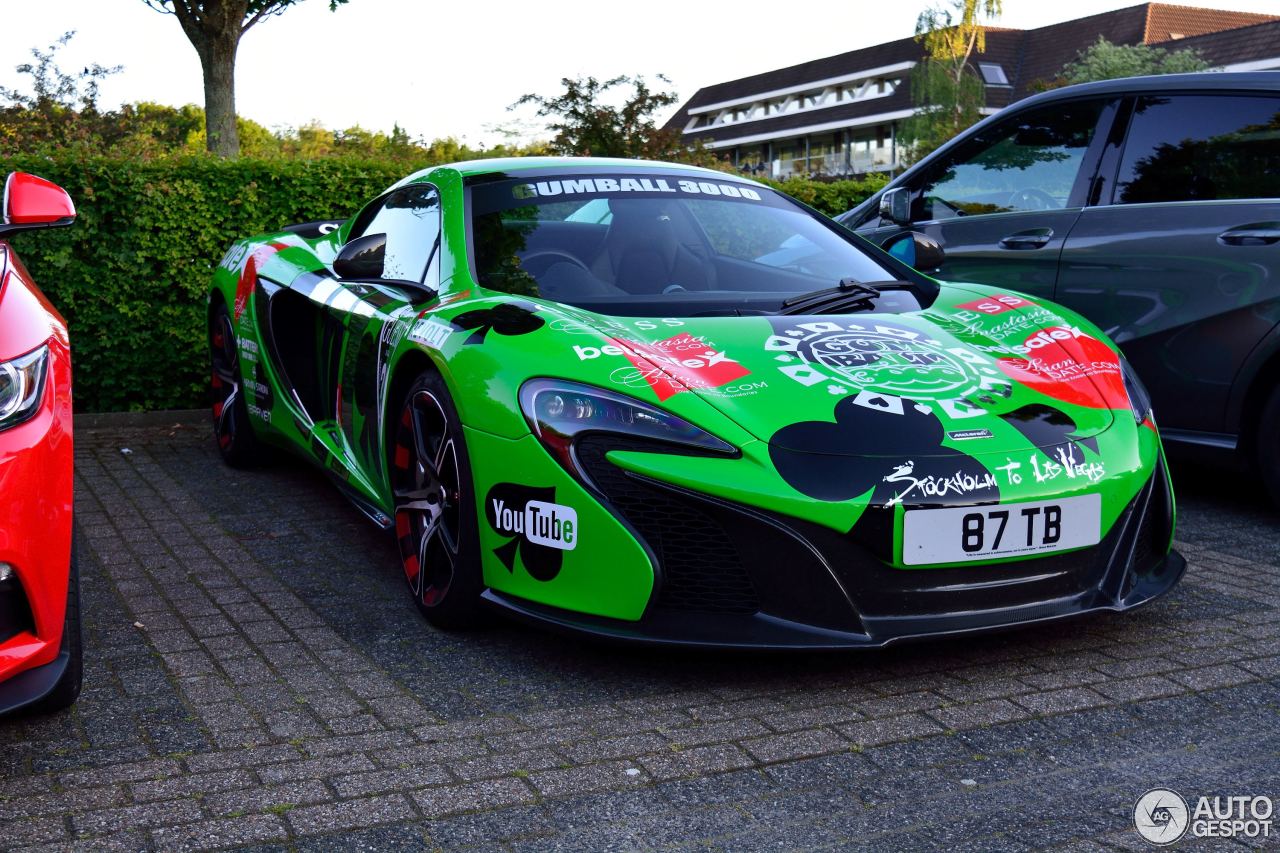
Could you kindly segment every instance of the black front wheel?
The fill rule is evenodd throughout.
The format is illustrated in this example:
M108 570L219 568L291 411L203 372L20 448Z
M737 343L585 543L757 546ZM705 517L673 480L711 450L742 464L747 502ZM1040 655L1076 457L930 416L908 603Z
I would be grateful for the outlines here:
M257 463L261 457L261 449L249 423L249 416L239 369L239 350L231 317L225 305L220 303L211 311L209 335L211 370L211 400L215 438L224 461L234 467L247 467Z
M401 403L390 460L397 535L406 581L419 609L433 625L448 629L464 629L478 622L479 597L483 589L473 483L461 424L443 379L436 373L425 373L416 380Z

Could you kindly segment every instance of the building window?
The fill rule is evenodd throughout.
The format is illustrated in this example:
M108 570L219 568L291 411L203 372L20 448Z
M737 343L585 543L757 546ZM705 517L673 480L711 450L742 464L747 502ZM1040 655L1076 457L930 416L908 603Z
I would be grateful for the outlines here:
M1010 86L1009 81L1002 66L994 63L979 63L978 67L985 84L989 86Z

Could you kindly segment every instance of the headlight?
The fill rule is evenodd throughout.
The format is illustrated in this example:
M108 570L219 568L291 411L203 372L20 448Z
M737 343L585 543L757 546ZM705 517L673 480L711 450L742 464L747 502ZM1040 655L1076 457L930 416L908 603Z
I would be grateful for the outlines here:
M1149 393L1139 378L1136 372L1130 363L1122 357L1121 364L1122 378L1136 422L1143 423L1152 413L1152 406Z
M29 418L38 410L43 391L47 369L48 347L42 345L38 349L12 360L0 363L0 429L11 427Z
M536 379L525 382L520 391L521 407L534 432L560 462L571 470L576 470L570 447L577 436L590 432L607 432L726 454L736 453L734 447L674 415L627 396L591 386L561 380Z

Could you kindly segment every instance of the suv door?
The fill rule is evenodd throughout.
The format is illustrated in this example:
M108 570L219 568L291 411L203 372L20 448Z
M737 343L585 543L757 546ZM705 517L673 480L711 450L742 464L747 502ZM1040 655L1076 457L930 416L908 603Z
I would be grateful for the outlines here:
M1123 146L1108 154L1099 170L1099 206L1085 209L1063 247L1057 300L1092 319L1119 343L1151 391L1163 428L1176 430L1227 432L1226 411L1232 383L1248 355L1280 317L1280 96L1257 92L1141 95L1133 98L1122 111L1129 127Z
M1095 98L1058 104L1018 113L977 133L932 164L906 186L911 194L911 229L924 232L944 246L947 258L937 276L944 279L974 281L1052 298L1056 282L1058 258L1064 239L1080 212L1097 160L1092 145L1101 124L1109 123L1116 107L1113 101ZM879 244L902 230L900 226L874 215L858 232Z

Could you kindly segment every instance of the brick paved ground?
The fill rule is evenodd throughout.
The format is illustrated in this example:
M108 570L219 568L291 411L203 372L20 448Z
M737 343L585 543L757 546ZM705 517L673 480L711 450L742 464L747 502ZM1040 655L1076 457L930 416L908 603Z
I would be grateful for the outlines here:
M1219 498L1214 473L1181 479L1180 546L1191 562L1188 577L1174 595L1143 612L984 638L849 655L791 656L680 654L605 648L502 623L466 637L442 634L425 625L403 593L393 541L369 527L316 473L288 461L254 474L223 468L203 428L80 430L77 504L87 615L86 691L73 711L50 717L0 721L0 848L170 849L257 845L264 849L483 849L816 848L989 850L1139 848L1129 813L1139 794L1157 784L1191 794L1280 792L1280 520L1255 492Z

